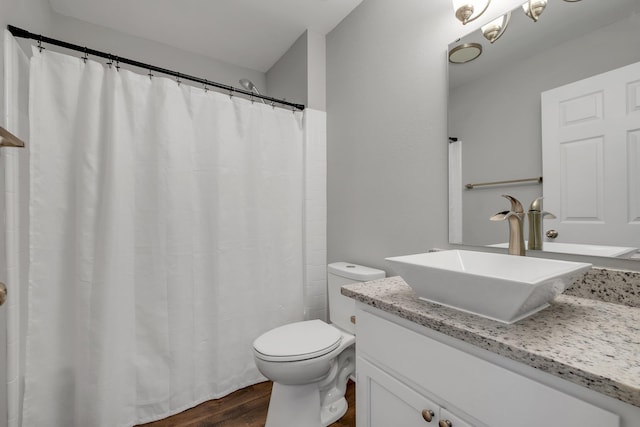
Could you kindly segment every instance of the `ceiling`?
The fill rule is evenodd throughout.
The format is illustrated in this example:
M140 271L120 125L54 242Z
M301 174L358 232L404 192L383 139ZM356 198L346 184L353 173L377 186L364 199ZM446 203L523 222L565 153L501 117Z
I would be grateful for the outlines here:
M163 43L181 49L266 73L306 29L325 36L363 0L108 0L49 0L54 10L58 13L129 34Z

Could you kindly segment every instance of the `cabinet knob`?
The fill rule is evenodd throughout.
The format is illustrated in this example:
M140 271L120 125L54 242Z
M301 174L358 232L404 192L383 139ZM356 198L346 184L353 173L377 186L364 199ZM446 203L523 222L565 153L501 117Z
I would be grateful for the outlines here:
M354 315L353 314L350 318L351 323L356 324L356 316Z
M448 420L443 420L439 421L439 427L452 427L452 422Z
M0 283L0 306L3 305L6 300L7 296L7 288L5 284L1 282Z
M555 229L550 229L545 233L547 238L552 239L553 239L557 238L559 234L558 231L554 230Z
M431 410L426 409L422 411L422 416L426 422L431 422L434 416L434 412Z

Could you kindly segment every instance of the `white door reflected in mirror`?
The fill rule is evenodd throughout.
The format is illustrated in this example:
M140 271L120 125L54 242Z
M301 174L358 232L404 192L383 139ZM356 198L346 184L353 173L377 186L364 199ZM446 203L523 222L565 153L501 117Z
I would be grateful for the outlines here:
M541 96L542 115L543 193L545 197L545 207L556 214L556 218L547 220L546 225L558 232L557 242L585 243L596 242L604 245L637 246L640 239L640 62L623 67L544 92Z

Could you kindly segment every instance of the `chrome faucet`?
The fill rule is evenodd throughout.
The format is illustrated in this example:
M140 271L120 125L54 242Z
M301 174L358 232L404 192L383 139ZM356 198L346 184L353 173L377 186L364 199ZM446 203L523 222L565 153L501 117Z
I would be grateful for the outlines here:
M546 218L553 219L557 218L552 214L542 210L542 202L543 197L537 197L531 204L528 212L529 228L529 235L527 247L530 250L543 250L542 229L542 220Z
M525 256L525 252L523 226L525 215L522 205L518 200L511 196L507 195L501 195L511 201L511 210L499 212L491 217L490 220L494 221L509 220L509 246L508 253L511 255Z

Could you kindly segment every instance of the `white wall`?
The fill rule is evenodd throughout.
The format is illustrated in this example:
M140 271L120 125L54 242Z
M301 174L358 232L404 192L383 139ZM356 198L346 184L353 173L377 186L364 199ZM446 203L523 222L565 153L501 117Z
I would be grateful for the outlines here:
M325 36L311 31L305 31L290 48L267 72L267 88L270 96L280 99L285 98L289 101L304 104L309 108L320 111L326 111L326 47Z
M312 31L307 31L307 65L308 71L307 75L308 97L308 107L320 111L326 111L326 37Z
M285 98L287 101L306 105L308 102L308 91L307 78L308 68L307 64L308 50L308 39L306 30L292 45L288 50L266 73L266 79L267 93L272 97L279 99Z
M328 186L328 262L347 261L388 270L383 257L420 252L448 242L447 216L446 71L445 53L447 44L454 38L454 19L450 1L407 0L402 2L383 0L365 0L327 36Z

